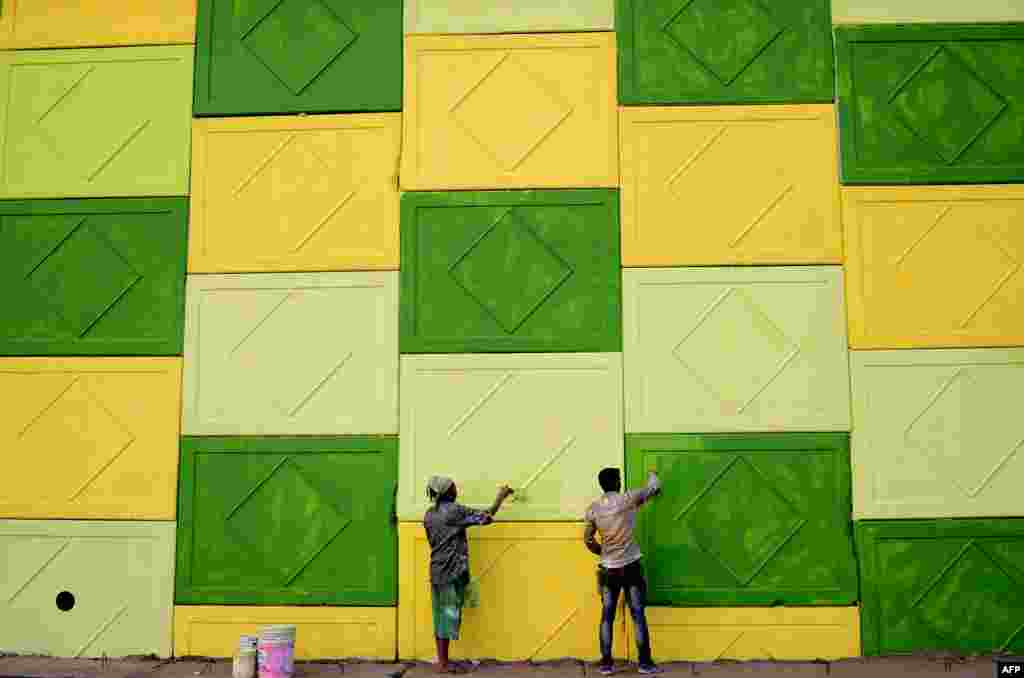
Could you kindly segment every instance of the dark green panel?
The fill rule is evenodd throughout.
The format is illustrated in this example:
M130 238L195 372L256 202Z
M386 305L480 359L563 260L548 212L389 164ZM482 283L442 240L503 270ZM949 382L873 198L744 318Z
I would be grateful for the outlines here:
M621 352L621 290L617 191L611 189L405 193L401 199L401 353L517 352Z
M1024 182L1024 24L917 24L901 25L842 27L836 29L839 73L842 179L845 184L923 184Z
M663 494L638 513L637 538L645 557L651 605L697 606L848 605L857 601L858 587L852 536L850 474L848 433L781 434L653 434L627 435L626 449L627 479L630 488L643 484L649 469L656 469L663 484Z
M178 355L182 354L188 198L104 199L75 200L22 200L0 201L0 284L7 297L0 315L0 355L32 355L84 356L95 355Z
M402 0L249 0L245 2L226 0L198 0L195 97L194 110L197 116L331 112L400 111L402 98Z
M863 600L861 610L862 643L864 655L900 654L927 651L952 651L964 653L1024 652L1024 519L987 519L958 519L863 521L856 524L856 538L861 567Z
M616 0L616 28L618 41L620 102L627 105L666 104L809 103L834 101L834 76L830 0Z
M397 604L397 537L395 515L398 438L393 436L355 436L351 437L184 437L181 444L176 582L175 601L180 604L309 605L388 606Z

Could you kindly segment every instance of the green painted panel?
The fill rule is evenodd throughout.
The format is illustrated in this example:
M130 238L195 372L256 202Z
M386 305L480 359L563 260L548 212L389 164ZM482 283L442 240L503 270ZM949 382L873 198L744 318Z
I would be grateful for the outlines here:
M403 14L401 0L259 0L244 2L225 0L199 0L197 22L197 53L194 113L199 116L299 113L401 111Z
M627 105L674 104L789 103L832 102L834 95L830 2L826 0L616 0L616 29L618 37L620 102Z
M398 440L395 436L362 436L358 437L186 437L182 440L176 587L177 604L314 605L393 606L397 601L397 525L395 517Z
M0 520L0 561L4 564L0 580L0 652L75 657L121 656L151 654L167 657L171 655L173 594L174 522L154 522L37 520Z
M193 71L193 50L191 45L79 49L0 51L0 87L6 94L0 102L0 198L33 198L188 195Z
M182 354L188 198L0 201L0 287L9 297L0 314L0 355L178 355Z
M1024 24L907 24L836 28L839 77L842 181L847 184L902 184L1003 183L1024 181L1024 33Z
M856 523L856 541L861 564L862 592L861 619L863 651L865 655L899 654L926 651L953 651L961 653L1024 652L1024 519L987 519L868 521Z
M663 483L663 494L638 514L637 536L645 557L651 605L698 606L849 605L857 601L858 583L852 536L849 445L846 433L782 434L654 434L626 435L627 482L631 488L643 483L649 469L656 469Z
M622 346L619 214L618 192L612 189L405 193L401 200L401 316L400 347L401 353L576 352L619 352Z

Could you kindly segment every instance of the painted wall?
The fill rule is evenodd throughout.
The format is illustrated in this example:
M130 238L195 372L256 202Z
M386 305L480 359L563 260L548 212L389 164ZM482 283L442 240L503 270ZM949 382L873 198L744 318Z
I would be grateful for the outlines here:
M297 623L299 658L433 658L422 491L430 474L454 475L466 503L485 506L503 481L518 489L495 525L470 532L471 571L480 584L481 607L469 609L454 656L510 659L597 658L595 560L582 546L582 518L603 466L623 467L630 486L657 468L666 489L637 523L651 594L655 659L811 659L925 651L1024 652L1024 501L1024 432L1018 420L1024 352L1024 108L1024 7L1006 0L969 3L779 0L772 3L580 0L559 3L441 0L289 0L279 3L173 0L94 3L4 0L0 14L0 83L12 93L0 107L0 281L9 298L0 314L0 438L9 456L0 496L0 651L68 655L231 655L239 637L265 624ZM620 611L614 655L636 660L629 617Z

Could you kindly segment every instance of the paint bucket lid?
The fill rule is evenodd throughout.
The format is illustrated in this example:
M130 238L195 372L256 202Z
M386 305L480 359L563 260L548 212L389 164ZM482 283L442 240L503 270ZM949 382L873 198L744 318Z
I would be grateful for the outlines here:
M239 650L242 652L255 652L257 646L258 640L257 636L242 635L239 640Z
M266 626L261 629L259 636L260 640L273 641L284 641L289 640L294 641L296 634L296 627L293 625L275 625L271 626Z

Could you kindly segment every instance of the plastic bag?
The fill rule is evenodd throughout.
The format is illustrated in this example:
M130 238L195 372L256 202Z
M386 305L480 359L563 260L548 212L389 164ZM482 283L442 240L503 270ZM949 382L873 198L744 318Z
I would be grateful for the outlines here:
M466 586L464 597L464 607L469 608L477 608L480 604L480 588L478 579L472 578Z

